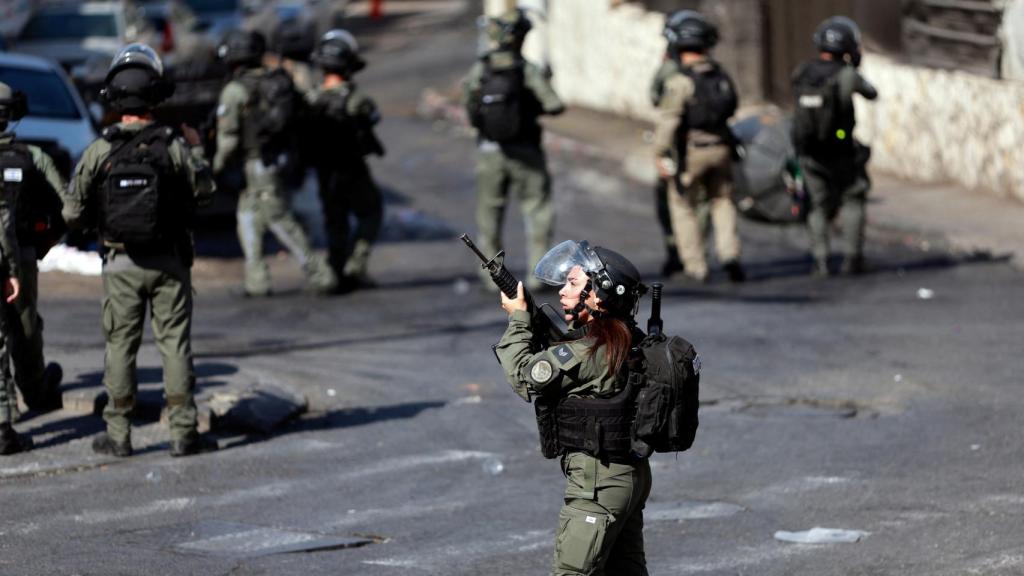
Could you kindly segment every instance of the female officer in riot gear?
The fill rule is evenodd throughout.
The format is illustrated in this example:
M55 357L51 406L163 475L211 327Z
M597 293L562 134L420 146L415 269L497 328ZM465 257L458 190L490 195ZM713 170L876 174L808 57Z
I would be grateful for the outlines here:
M633 409L628 387L631 352L643 336L634 319L638 300L646 290L634 265L615 251L567 240L549 251L536 266L535 277L546 284L561 286L558 297L572 329L566 341L552 342L542 350L531 349L532 328L521 282L514 300L502 295L502 306L509 314L509 326L495 350L511 386L523 399L536 402L543 451L546 457L560 456L567 484L555 543L554 576L585 574L647 575L642 532L644 506L652 485L648 461L630 452L628 423L616 411ZM569 417L589 410L608 418L596 436Z

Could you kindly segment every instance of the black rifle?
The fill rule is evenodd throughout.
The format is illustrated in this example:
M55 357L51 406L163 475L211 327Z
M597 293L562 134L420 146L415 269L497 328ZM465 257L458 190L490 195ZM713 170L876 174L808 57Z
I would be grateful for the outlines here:
M661 316L662 283L654 282L651 286L651 294L652 298L651 309L651 315L647 323L647 329L648 335L653 336L661 335L663 332L663 322Z
M531 294L524 288L524 295L533 328L535 348L545 347L552 342L560 341L565 339L566 326L562 317L547 303L537 306ZM519 281L504 265L504 251L500 251L497 255L489 259L480 251L466 233L459 237L477 256L482 262L482 267L487 270L495 284L508 298L516 298Z

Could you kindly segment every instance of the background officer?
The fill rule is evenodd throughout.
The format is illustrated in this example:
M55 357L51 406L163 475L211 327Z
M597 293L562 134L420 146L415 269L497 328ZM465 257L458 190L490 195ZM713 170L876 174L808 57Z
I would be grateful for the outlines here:
M524 216L528 262L531 269L549 248L554 222L554 211L551 201L551 184L541 143L542 130L537 118L543 114L561 114L565 107L553 90L545 73L537 66L525 60L521 53L522 44L532 25L521 9L516 9L487 22L487 32L493 47L472 67L463 83L463 98L471 122L479 133L477 220L479 245L484 254L493 255L502 248L501 235L504 214L510 193L517 196ZM543 286L532 278L526 282L529 289L537 289ZM483 270L484 285L491 285Z
M845 274L858 274L864 270L863 253L866 197L871 184L865 168L871 149L852 137L856 123L853 96L856 92L870 100L877 98L877 90L856 71L861 58L860 31L854 21L842 16L834 16L822 22L814 34L813 41L820 52L818 57L799 66L794 73L792 82L796 101L793 126L793 138L810 200L810 207L807 220L812 254L814 260L813 275L829 276L829 225L841 208L845 251L841 271Z
M554 342L541 351L533 349L533 328L520 283L518 297L513 299L501 294L502 307L509 313L509 324L495 351L511 386L525 401L535 401L544 456L552 458L560 455L566 486L555 543L554 576L595 574L647 576L643 537L643 510L652 486L649 461L632 453L630 426L635 409L631 394L625 393L631 349L644 338L633 317L638 300L646 290L635 266L618 252L568 240L553 248L537 265L534 277L550 285L561 286L558 297L573 331L565 342ZM571 416L563 420L565 406L571 406ZM543 412L545 406L554 406L551 412Z
M707 56L707 51L718 42L717 29L694 11L683 11L672 16L666 29L670 52L678 55L681 70L664 81L664 92L659 105L655 139L658 173L669 180L669 205L678 248L687 275L700 283L707 281L708 273L704 242L706 226L701 226L700 211L708 210L714 230L717 255L732 282L742 282L746 277L740 262L740 241L736 229L736 210L731 198L733 186L731 161L735 151L732 135L727 122L737 108L737 95L732 81L719 65Z
M229 32L218 49L218 56L231 68L231 78L221 92L217 112L217 146L213 162L214 172L219 174L235 160L244 164L245 188L240 193L237 211L237 231L245 259L244 294L248 296L268 296L271 292L269 269L263 258L263 239L268 229L303 267L311 291L327 294L337 288L337 278L322 259L313 254L309 239L292 213L285 192L283 177L302 101L287 72L279 68L265 69L261 63L267 45L262 34L241 30Z
M0 183L0 278L2 278L4 302L9 305L17 300L21 291L19 277L20 253L15 226L16 205L20 189L29 167L27 161L23 167L5 166ZM8 455L31 449L33 443L29 437L17 434L11 425L17 418L17 400L14 383L10 369L9 338L6 314L0 314L0 455ZM12 93L9 87L3 86L6 90L0 93L0 121L6 126L9 121L19 119L26 113L25 95ZM12 160L4 158L5 163Z
M172 94L174 86L164 79L162 63L154 51L146 45L132 44L122 50L111 63L102 96L120 116L120 122L104 130L103 137L88 146L74 173L65 201L64 217L71 228L98 228L103 247L103 328L106 339L104 384L109 398L103 414L108 429L94 438L92 448L98 453L124 457L132 454L129 415L135 405L137 390L136 357L142 338L146 308L151 310L153 333L163 360L164 383L170 428L172 457L190 455L208 448L197 432L197 412L194 400L195 379L191 346L192 290L190 271L194 256L191 231L196 206L211 202L215 187L196 132L183 126L184 139L174 136L170 128L153 123L152 108Z
M62 377L61 366L55 363L45 364L43 348L43 321L38 312L38 261L63 234L65 228L61 213L61 200L66 184L50 156L37 147L17 142L14 132L6 132L9 122L18 120L29 110L23 94L15 94L7 85L0 83L0 141L0 170L13 170L11 179L4 182L4 194L16 199L17 213L15 225L19 247L17 275L21 286L20 298L5 306L5 318L15 382L29 410L42 413L63 408L59 388Z
M323 72L323 80L318 89L308 94L311 110L309 122L309 155L316 167L328 241L329 263L338 277L340 289L346 290L373 285L367 274L371 248L381 228L383 216L383 200L365 159L368 154L383 156L384 150L372 128L379 122L380 116L375 102L359 90L351 77L365 66L354 37L346 30L336 29L327 32L318 42L311 59ZM355 234L350 233L350 214L356 218Z

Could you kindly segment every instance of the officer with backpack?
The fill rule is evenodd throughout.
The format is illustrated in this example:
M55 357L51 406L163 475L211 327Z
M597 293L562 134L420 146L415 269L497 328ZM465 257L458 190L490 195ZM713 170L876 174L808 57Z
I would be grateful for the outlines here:
M16 211L15 226L19 248L17 274L21 287L20 298L4 307L4 318L15 382L29 410L42 413L60 409L63 405L59 388L63 374L59 363L45 364L43 345L43 321L38 312L38 262L61 237L66 229L61 214L63 195L66 184L50 156L37 147L18 142L14 133L5 131L0 134L0 170L4 175L3 184L5 197L15 199ZM24 93L12 91L6 84L0 83L0 131L6 130L9 123L18 121L29 111Z
M667 278L677 273L684 271L684 266L680 258L675 236L672 227L668 196L670 178L663 177L658 173L654 191L655 201L655 213L662 232L663 241L666 251L666 256L661 271L662 276ZM673 44L669 43L661 62L652 80L650 88L650 99L653 106L658 107L664 94L665 82L674 75L681 73L681 66L678 53L671 49ZM663 35L667 38L674 26L672 19L685 11L681 11L666 19Z
M353 79L354 74L365 67L355 38L345 30L335 29L327 32L319 39L311 59L323 71L323 80L318 89L307 94L311 109L308 132L309 156L317 171L320 197L323 206L330 265L339 279L339 287L344 291L374 285L367 272L372 246L381 228L383 216L383 200L365 159L369 155L383 156L385 150L372 129L380 120L380 115L373 100L360 91ZM354 216L356 223L354 233L350 232L350 216Z
M501 228L510 194L517 195L524 218L528 264L532 267L549 248L554 222L554 210L551 200L551 183L541 142L542 130L537 118L542 115L556 115L564 112L564 105L552 88L544 70L522 58L521 50L524 39L532 25L521 9L515 9L487 21L487 32L492 48L476 62L463 82L463 97L470 121L478 131L478 191L476 216L480 249L487 254L495 254L502 248ZM534 290L543 287L531 278L527 287ZM480 271L486 285L491 285L486 273Z
M643 510L651 489L651 474L648 458L652 451L687 450L695 434L699 363L691 345L678 338L667 340L660 335L660 321L651 320L648 337L638 328L635 317L640 297L647 291L635 266L620 254L608 249L568 240L551 249L539 262L533 276L546 284L561 287L558 294L570 331L562 341L538 343L520 282L516 299L501 294L501 305L509 315L509 324L495 351L511 387L522 399L534 403L543 457L560 458L566 486L556 539L553 575L596 574L647 576L643 537ZM665 400L663 385L679 385L680 391L667 397L685 399L693 413L686 418L675 412L670 420L683 428L676 430L650 411L650 404L662 404L665 417L675 408L674 404L646 397L653 392ZM657 437L644 431L657 428L666 432ZM663 359L677 358L671 366Z
M250 297L270 296L271 286L268 267L263 258L263 240L268 229L302 266L311 292L322 294L333 292L337 287L337 278L328 265L313 252L308 237L291 212L283 181L288 155L294 148L295 130L303 103L288 73L280 68L266 69L261 64L266 48L265 38L257 32L235 30L227 34L218 49L218 54L231 70L231 77L221 92L217 112L217 146L213 161L214 172L219 174L235 162L242 164L246 187L241 191L236 215L238 236L245 258L245 277L243 294Z
M810 200L807 222L813 259L813 275L820 277L829 276L829 225L841 209L845 251L841 269L842 274L860 274L864 269L863 253L866 197L871 184L865 169L871 150L852 136L856 124L853 95L859 94L870 100L877 98L877 90L857 72L861 56L860 30L853 21L843 16L835 16L821 22L812 39L820 54L799 66L793 74L792 83L796 101L793 123L793 138Z
M737 230L737 213L731 197L733 187L731 162L735 153L734 140L727 122L737 109L738 99L732 79L707 53L718 41L718 30L698 13L687 10L671 16L665 29L669 51L679 63L680 71L666 79L659 105L655 138L657 171L661 177L669 180L669 207L679 253L687 275L696 282L707 282L708 276L704 239L707 230L700 213L708 212L714 230L717 255L731 282L745 281L745 273L739 261L741 245Z
M64 217L71 229L97 229L102 245L104 294L101 321L106 341L104 382L109 399L102 413L108 429L93 439L93 451L124 458L133 454L129 416L136 403L137 390L136 357L142 338L146 309L150 310L155 341L162 357L172 456L188 456L213 447L197 432L197 411L194 398L196 384L191 346L192 300L191 268L194 257L192 232L197 207L211 202L215 188L196 130L182 126L183 138L152 119L152 110L172 94L174 85L164 78L162 64L156 53L147 45L133 44L122 49L110 66L101 95L121 120L104 130L102 137L89 145L76 168L64 202Z

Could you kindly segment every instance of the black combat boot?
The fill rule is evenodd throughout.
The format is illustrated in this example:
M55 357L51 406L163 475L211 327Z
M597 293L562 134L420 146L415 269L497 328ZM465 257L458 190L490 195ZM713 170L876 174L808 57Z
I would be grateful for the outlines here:
M848 257L844 258L841 266L840 273L845 276L851 276L863 274L865 271L865 265L863 256L858 255L856 256Z
M173 457L181 457L216 451L220 448L214 441L196 434L183 439L172 440L170 446L170 455Z
M123 443L114 441L107 432L103 432L94 437L92 444L92 448L95 453L100 454L109 455L122 458L131 456L133 452L130 440L130 438Z
M723 268L727 273L729 280L734 283L743 283L746 279L746 275L742 266L738 260L730 260L724 264Z
M63 408L62 395L59 388L62 381L63 375L62 367L57 363L49 363L45 368L43 372L40 384L40 394L38 400L28 405L31 410L36 412L43 413L59 410Z
M34 446L30 437L19 434L15 432L10 423L0 424L0 455L10 455L30 450Z
M661 276L664 278L669 278L674 274L684 272L685 268L677 253L671 250L666 256L666 259L663 264L661 270Z

